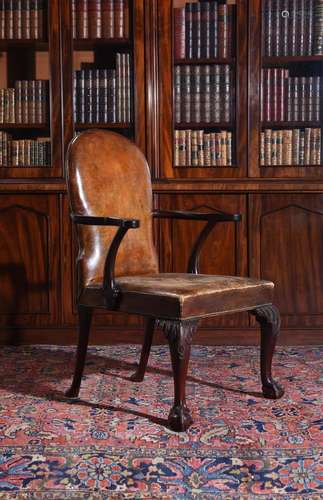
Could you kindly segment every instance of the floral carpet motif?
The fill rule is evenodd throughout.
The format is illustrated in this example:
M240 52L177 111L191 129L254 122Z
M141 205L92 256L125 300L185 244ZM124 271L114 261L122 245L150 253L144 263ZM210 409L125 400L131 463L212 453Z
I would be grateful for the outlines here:
M274 362L274 375L285 388L285 394L280 401L264 400L260 394L258 349L246 347L193 347L187 389L187 402L195 422L186 433L177 434L166 428L166 420L173 398L173 387L169 354L166 346L153 347L144 383L135 383L128 380L139 357L140 346L90 347L79 401L70 404L62 397L70 382L74 363L74 348L42 346L2 348L0 364L0 498L35 499L120 499L125 498L166 499L229 499L278 498L282 499L323 498L322 419L322 349L316 347L278 348Z

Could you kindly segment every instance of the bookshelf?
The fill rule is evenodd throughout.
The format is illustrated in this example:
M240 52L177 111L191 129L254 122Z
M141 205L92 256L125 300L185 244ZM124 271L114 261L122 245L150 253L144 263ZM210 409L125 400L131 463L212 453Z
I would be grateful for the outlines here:
M171 178L209 178L242 177L246 174L246 157L244 147L247 143L247 137L243 123L243 116L246 109L246 94L243 90L246 86L246 48L241 44L243 24L247 15L247 2L194 2L175 0L160 5L159 30L165 34L159 45L161 83L159 97L160 106L163 110L160 123L161 135L160 153L162 168L157 176Z
M59 48L59 32L53 28L58 25L59 19L58 5L54 2L37 1L32 4L19 2L2 2L0 13L0 63L1 67L0 104L0 178L43 178L60 177L62 173L61 125L61 114L59 101L60 89L59 69L60 65Z
M294 0L288 3L283 0L275 3L270 0L263 0L255 12L257 20L254 27L251 26L251 44L260 41L261 50L256 54L255 65L251 73L251 84L253 89L258 92L259 101L252 103L249 112L251 127L250 151L253 160L250 164L250 176L266 178L278 178L291 177L308 179L322 176L322 131L323 115L322 110L323 72L322 25L322 3L318 0L310 0L306 3Z
M64 31L66 35L63 47L63 59L66 70L63 80L66 111L65 147L75 132L90 128L100 128L114 130L135 141L144 151L145 145L145 107L144 98L137 85L138 81L144 82L144 62L141 57L144 45L142 28L143 14L143 0L108 0L100 2L80 1L65 2Z

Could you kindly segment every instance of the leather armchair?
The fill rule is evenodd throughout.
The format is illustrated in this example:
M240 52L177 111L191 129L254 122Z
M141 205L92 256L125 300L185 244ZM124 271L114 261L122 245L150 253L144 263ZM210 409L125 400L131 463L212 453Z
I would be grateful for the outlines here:
M199 255L203 244L215 225L222 222L238 223L240 215L170 211L152 211L152 193L150 173L146 160L136 145L117 133L98 130L90 130L82 133L73 139L69 146L67 158L67 182L72 218L76 226L80 251L77 259L78 291L77 300L79 319L79 341L73 382L66 394L69 398L78 398L86 354L93 310L99 308L142 315L146 318L144 343L138 368L131 380L139 382L143 380L147 364L156 322L163 329L170 348L174 378L174 403L169 415L169 426L176 431L184 431L193 423L185 401L185 387L192 339L200 319L230 312L248 311L256 316L261 328L261 378L264 397L276 399L282 396L283 390L272 378L271 367L274 350L280 327L279 311L272 303L274 286L272 282L232 276L216 276L199 274ZM167 218L205 221L205 225L192 249L187 267L187 273L160 273L152 236L152 218Z

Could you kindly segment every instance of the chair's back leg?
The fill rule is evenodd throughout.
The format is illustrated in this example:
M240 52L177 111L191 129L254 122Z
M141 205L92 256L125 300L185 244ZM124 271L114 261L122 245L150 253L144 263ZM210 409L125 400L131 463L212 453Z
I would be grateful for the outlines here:
M79 337L77 351L75 368L73 380L72 384L69 390L65 394L66 397L71 398L78 398L83 373L87 350L90 330L93 311L94 309L80 305L78 306L79 328Z
M148 361L151 348L154 330L155 324L155 318L150 317L145 319L145 325L144 340L141 353L140 361L138 367L136 371L130 378L130 380L137 382L143 381Z
M174 404L169 414L168 421L170 428L175 431L180 432L186 431L192 423L192 419L189 410L186 405L185 395L187 374L189 361L192 338L197 326L197 321L183 320L159 320L159 323L163 330L168 341L170 349L174 380Z
M254 314L261 327L261 377L263 394L265 398L274 399L279 399L284 393L284 389L272 378L272 361L274 352L280 329L280 315L278 309L272 305L265 305L255 309L255 310L250 313Z

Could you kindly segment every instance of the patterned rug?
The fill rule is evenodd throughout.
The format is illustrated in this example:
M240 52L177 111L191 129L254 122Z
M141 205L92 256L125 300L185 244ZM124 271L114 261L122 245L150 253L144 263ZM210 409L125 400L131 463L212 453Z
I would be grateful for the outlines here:
M165 427L168 412L172 403L173 388L168 350L165 346L154 347L145 381L139 384L127 381L139 356L139 346L121 346L90 348L79 402L71 404L63 400L62 395L69 384L73 368L74 349L44 346L1 348L0 368L0 498L39 499L120 499L124 498L201 499L305 498L316 499L323 498L322 427L322 393L320 389L320 369L322 365L322 349L315 347L279 348L275 358L274 374L285 387L285 396L279 401L264 400L259 391L258 349L249 347L193 347L187 391L187 400L195 422L187 433L176 434Z

